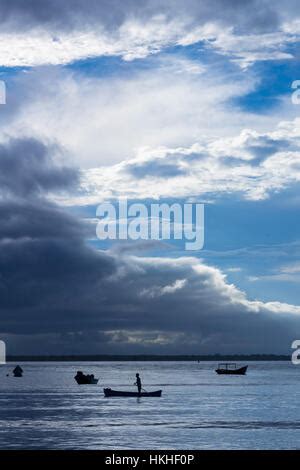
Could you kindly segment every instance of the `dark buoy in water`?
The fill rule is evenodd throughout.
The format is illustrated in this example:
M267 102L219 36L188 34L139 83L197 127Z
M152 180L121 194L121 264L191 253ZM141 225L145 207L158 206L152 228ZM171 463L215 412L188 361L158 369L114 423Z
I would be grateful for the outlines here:
M13 371L14 377L22 377L23 375L23 370L18 364L14 369Z

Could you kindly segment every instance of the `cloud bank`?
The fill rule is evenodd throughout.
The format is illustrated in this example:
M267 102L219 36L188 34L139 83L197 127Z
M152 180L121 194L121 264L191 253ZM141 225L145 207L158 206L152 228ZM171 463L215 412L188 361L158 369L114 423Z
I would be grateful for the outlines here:
M235 137L215 139L205 144L197 143L189 147L147 149L143 149L138 152L136 157L120 163L114 166L85 170L82 185L86 195L76 201L83 204L87 201L96 203L103 198L109 199L126 195L129 199L160 198L214 197L220 195L235 194L249 200L262 200L300 181L300 119L294 121L280 123L275 130L268 133L262 133L249 129L245 129Z
M292 58L293 54L288 49L291 44L299 41L300 33L299 22L293 20L299 13L299 5L293 0L288 0L283 7L279 1L262 0L230 0L225 3L221 0L213 0L209 2L192 0L185 1L149 0L141 3L130 0L95 1L69 0L62 3L56 0L46 0L42 2L32 0L25 3L21 1L10 2L3 0L1 4L0 65L9 67L65 64L92 57L107 56L119 56L126 60L142 58L173 46L185 47L194 44L198 44L230 58L242 67L246 67L256 61Z
M90 247L85 241L89 230L84 223L47 200L49 190L56 191L77 183L76 171L60 167L60 175L53 184L51 171L57 171L56 163L52 162L50 149L35 141L10 140L1 145L0 167L6 169L8 157L11 162L10 173L2 173L0 212L2 222L0 229L0 295L1 337L7 340L11 352L40 354L77 351L88 353L98 352L199 353L224 352L286 352L300 323L300 307L278 302L264 302L248 299L246 294L228 282L221 271L195 258L159 258L139 257L125 252L103 252ZM39 166L27 164L26 171L19 172L18 162L24 159L23 165L40 155ZM49 177L47 182L42 169L47 166ZM16 175L17 187L12 186L13 171ZM39 196L31 198L33 192Z

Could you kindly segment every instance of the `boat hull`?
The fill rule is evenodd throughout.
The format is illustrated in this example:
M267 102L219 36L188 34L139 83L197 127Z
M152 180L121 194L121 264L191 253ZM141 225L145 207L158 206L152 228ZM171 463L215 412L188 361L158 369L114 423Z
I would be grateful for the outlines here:
M97 384L99 379L84 379L86 378L81 379L75 378L76 382L80 385L84 385Z
M247 370L248 366L245 366L238 369L216 369L216 373L220 375L245 375Z
M104 393L105 397L161 397L162 390L158 390L153 392L145 392L137 393L139 392L121 391L113 390L109 388L104 388Z

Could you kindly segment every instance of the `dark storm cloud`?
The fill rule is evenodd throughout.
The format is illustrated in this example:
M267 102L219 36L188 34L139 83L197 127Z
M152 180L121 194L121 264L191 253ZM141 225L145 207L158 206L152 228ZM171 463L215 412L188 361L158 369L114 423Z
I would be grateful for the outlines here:
M22 138L24 139L13 139L0 145L0 190L2 194L7 192L15 196L21 196L26 197L40 193L44 193L48 191L67 190L78 183L78 175L76 170L54 164L49 149L46 145L35 139Z
M57 283L53 277L60 265L53 270L50 262L48 276L41 272L34 276L30 273L30 279L36 286L38 294L30 304L25 296L22 302L12 304L3 319L7 327L6 332L31 336L33 345L42 336L48 335L49 342L39 353L49 352L49 346L54 337L63 350L70 348L86 353L103 353L108 352L121 353L180 353L287 352L300 322L297 316L283 309L282 313L274 313L271 308L262 304L255 309L252 305L245 304L220 281L218 272L197 262L168 260L161 262L130 258L115 260L117 268L113 275L104 275L100 267L106 258L102 255L98 257L99 271L95 269L94 260L90 260L89 270L80 269L81 275L70 279L67 272L63 279L58 275ZM31 253L36 257L43 260L42 252ZM202 268L200 272L194 271L197 264ZM108 264L114 259L108 256ZM20 296L18 289L14 295ZM46 293L42 288L46 284Z
M0 230L0 235L1 239L6 239L15 240L24 238L29 239L37 239L46 238L51 239L55 238L59 239L63 239L67 238L73 240L74 238L80 240L83 236L88 235L87 229L74 218L69 215L58 207L44 201L38 200L34 202L19 200L8 200L5 198L0 204L0 217L1 221Z
M6 28L25 30L37 26L50 27L59 30L65 30L89 27L96 24L101 25L107 29L119 28L126 19L139 19L144 20L159 14L163 14L169 19L176 17L187 17L194 23L204 23L208 21L215 20L225 24L234 24L237 30L258 32L272 30L278 26L279 20L280 2L265 0L212 0L208 1L190 0L146 0L142 2L135 0L68 0L64 1L58 0L0 0L0 22ZM285 3L285 11L289 12L289 4L293 7L293 11L299 11L299 5L293 1Z
M107 256L96 252L86 246L85 237L90 234L87 226L44 198L48 191L66 190L72 188L78 181L78 175L75 169L58 166L51 157L51 150L43 143L30 139L13 139L0 146L0 299L0 307L3 331L12 329L14 332L35 331L52 322L56 326L63 309L82 300L86 292L86 287L90 285L96 288L101 279L114 271L114 261Z

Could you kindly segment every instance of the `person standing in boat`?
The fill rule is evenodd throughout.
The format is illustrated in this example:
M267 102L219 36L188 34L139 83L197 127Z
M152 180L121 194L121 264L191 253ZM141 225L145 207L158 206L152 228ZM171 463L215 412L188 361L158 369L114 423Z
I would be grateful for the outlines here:
M136 373L136 380L135 385L136 385L138 389L138 393L141 394L142 385L141 380L139 374L140 373Z

